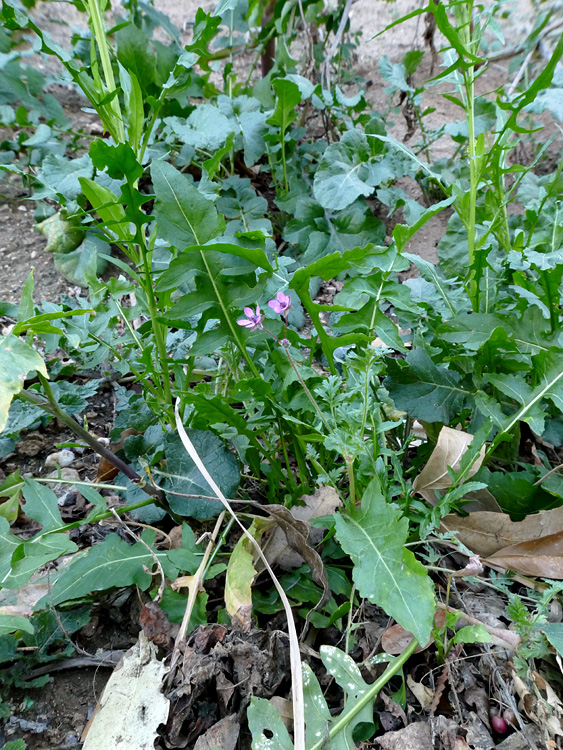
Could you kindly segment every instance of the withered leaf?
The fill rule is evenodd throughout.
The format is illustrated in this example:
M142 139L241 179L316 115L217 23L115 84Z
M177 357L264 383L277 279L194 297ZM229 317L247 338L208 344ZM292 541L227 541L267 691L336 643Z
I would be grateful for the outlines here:
M441 531L457 531L457 538L474 553L484 558L489 557L506 547L553 534L563 531L563 507L527 516L524 520L517 522L512 521L508 515L484 511L472 513L464 518L454 514L450 514L443 519L441 525Z
M284 532L289 546L301 555L310 568L314 582L323 589L322 597L312 609L307 619L307 624L311 613L322 609L331 597L331 591L326 571L321 557L318 552L308 544L308 527L305 523L296 519L286 507L279 505L268 505L267 509L269 514L275 519L280 529Z
M471 434L444 426L440 431L436 445L426 465L413 483L413 490L421 495L434 506L437 501L435 491L450 488L452 481L448 469L455 471L459 470L461 460L475 436ZM468 477L473 476L481 466L485 452L485 446L483 446L477 459L469 472Z
M558 580L563 579L563 530L559 532L538 538L529 540L503 548L484 560L485 564L489 561L506 569L513 570L527 576L535 576L549 578Z

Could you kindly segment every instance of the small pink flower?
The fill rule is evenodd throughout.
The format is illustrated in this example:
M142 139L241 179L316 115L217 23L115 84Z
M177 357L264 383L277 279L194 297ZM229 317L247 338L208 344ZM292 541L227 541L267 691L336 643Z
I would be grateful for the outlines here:
M291 307L291 300L289 296L282 293L283 292L278 292L276 296L276 300L272 300L268 302L268 305L278 314L286 313Z
M244 307L244 312L246 318L237 321L237 324L244 327L249 329L250 331L254 331L258 329L263 329L262 323L264 316L260 314L260 307L257 305L255 314L251 307Z

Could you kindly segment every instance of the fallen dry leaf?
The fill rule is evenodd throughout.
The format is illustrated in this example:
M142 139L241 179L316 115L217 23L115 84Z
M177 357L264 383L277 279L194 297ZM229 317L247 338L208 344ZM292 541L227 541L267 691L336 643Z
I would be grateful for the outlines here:
M49 589L48 584L36 584L30 583L19 589L17 593L17 599L15 604L0 605L0 614L29 617L33 614L35 606L39 600L43 598L48 593ZM12 592L5 590L3 594Z
M158 726L167 721L169 710L169 700L161 693L161 685L168 668L156 656L156 647L148 641L142 631L138 641L124 656L110 678L99 701L99 708L86 734L83 750L104 750L121 747L131 750L153 750Z
M475 436L471 434L444 426L440 431L436 445L426 465L413 483L413 490L421 495L429 502L434 505L438 502L434 491L448 489L452 482L448 469L449 468L455 472L459 470L461 460ZM485 446L483 446L477 459L473 465L468 475L470 477L474 475L481 466L485 453Z
M336 510L341 504L341 500L334 488L327 486L320 486L313 495L304 495L301 499L305 502L305 506L295 506L291 508L290 513L294 518L308 524L310 544L317 544L322 540L324 533L321 528L311 528L309 521L314 518L333 515ZM281 528L276 527L264 545L264 553L270 565L275 563L285 570L292 570L303 565L304 558L295 550L290 547L285 534ZM263 564L259 559L256 563L258 572L264 568Z
M423 710L425 710L432 704L434 697L434 690L426 686L422 683L417 683L409 674L407 677L407 683L408 687L420 704Z
M547 744L549 739L558 736L563 736L563 728L561 722L563 715L562 705L555 692L542 676L534 672L532 678L536 687L528 686L517 674L513 673L513 681L514 687L521 700L521 707L529 718L537 725L544 735L544 740Z
M403 729L392 732L388 732L375 740L383 750L405 750L406 747L410 750L432 750L433 746L429 722L413 722Z
M223 750L235 750L240 732L240 723L235 713L222 719L212 726L201 736L197 740L193 750L215 750L220 747Z
M394 624L386 629L382 635L381 640L381 645L384 651L391 655L400 655L409 646L413 638L412 633L408 632L400 624ZM436 628L443 628L446 621L446 612L440 609L436 611L434 620ZM434 641L433 635L426 644L417 646L415 653L421 652L427 649Z
M457 531L457 538L474 553L483 557L490 557L500 550L509 546L554 534L563 531L563 507L533 514L518 522L512 521L508 515L489 512L477 512L463 518L455 514L451 514L442 519L441 531Z
M541 577L559 580L563 579L563 531L536 539L531 539L502 549L482 561L486 564L488 561L503 568L513 570L524 575Z

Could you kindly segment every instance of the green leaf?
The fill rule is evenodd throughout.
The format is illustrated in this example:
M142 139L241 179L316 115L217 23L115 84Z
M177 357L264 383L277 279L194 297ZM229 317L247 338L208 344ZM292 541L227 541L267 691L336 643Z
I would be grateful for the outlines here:
M211 181L219 169L222 159L233 149L235 137L235 133L231 132L227 138L223 147L217 150L212 157L203 162L203 167L207 172Z
M434 204L424 211L414 224L409 226L400 224L396 225L393 230L393 236L399 252L404 249L408 242L419 230L423 226L435 216L454 202L456 196L452 196Z
M408 532L408 519L402 516L396 505L387 503L374 480L368 487L362 499L360 511L354 518L340 513L335 516L336 536L345 552L350 556L354 564L353 575L354 581L361 595L379 606L415 637L419 643L426 643L430 637L435 613L435 601L432 583L424 566L417 561L413 553L405 548Z
M252 737L252 750L294 750L293 744L279 712L272 703L265 699L252 696L247 714L247 718ZM268 731L268 737L266 737L265 731Z
M123 143L112 145L107 143L101 139L95 139L90 146L89 153L93 163L97 169L103 171L105 168L110 177L117 180L127 179L128 182L132 183L139 179L143 174L143 168L138 162L134 152L130 145Z
M228 118L218 107L208 103L202 103L196 107L187 119L172 116L165 119L167 127L178 138L182 144L186 144L212 153L222 148L233 133L239 133L239 127L235 120Z
M308 664L304 663L302 666L303 674L303 689L306 723L306 746L311 747L322 737L328 737L329 725L331 721L332 717L318 680Z
M154 558L145 545L140 542L130 545L115 534L109 534L103 542L76 557L62 572L53 585L49 600L52 605L84 597L96 591L102 591L114 587L138 585L141 590L146 590L152 582L152 576L145 571L154 569ZM166 562L164 553L155 553L161 561Z
M281 139L283 139L285 133L290 124L294 121L296 116L295 107L300 103L302 96L299 87L294 83L286 79L278 78L274 80L273 85L276 95L276 106L273 114L266 122L271 125L276 125L280 128L281 134Z
M128 243L134 238L129 229L129 222L125 215L125 211L120 204L117 196L108 188L103 187L93 180L86 178L79 178L84 195L101 218L104 228L109 230L115 234L119 242Z
M563 623L548 623L541 626L541 630L544 634L549 642L562 657L563 655Z
M88 231L82 244L75 250L64 254L54 253L53 257L57 270L72 283L84 287L96 281L97 276L103 273L107 264L102 254L107 255L111 253L110 246L99 237Z
M473 626L466 626L459 629L452 638L452 644L488 643L492 642L492 637L483 625L475 625Z
M180 250L193 245L203 245L222 231L224 222L219 218L213 202L205 198L189 180L168 163L157 160L151 166L151 175L157 200L156 213L159 233L162 238Z
M29 344L10 333L0 339L0 433L6 427L9 409L13 396L21 391L28 373L35 370L40 372L44 377L48 378L46 366L42 358Z
M470 393L459 386L460 376L455 372L450 371L443 367L437 367L432 361L425 349L418 347L408 353L404 362L397 360L387 359L387 375L384 384L398 409L408 412L412 417L424 421L446 424L459 415L462 408L473 397Z
M240 482L240 470L238 461L234 455L218 437L209 431L189 430L188 434L202 460L227 498L233 498ZM164 489L169 488L173 491L192 495L213 496L213 492L187 453L178 435L174 433L166 433L165 438L166 472L168 476ZM168 500L172 511L182 516L203 519L211 518L219 514L223 508L222 502L197 498L186 498L168 494Z
M24 542L13 556L9 574L1 581L2 587L13 589L21 588L28 582L33 574L47 563L67 554L71 554L77 551L77 545L71 541L66 533L54 533L45 536L41 534L31 540Z
M9 523L13 523L17 518L19 510L20 495L24 482L20 475L20 470L18 469L8 476L0 485L0 498L2 501L0 505L0 516L6 519Z
M0 612L0 636L6 635L18 630L21 630L28 633L33 634L34 630L33 626L26 617L2 614ZM5 744L3 747L7 747Z
M34 200L51 199L59 203L58 196L62 196L67 201L73 201L81 194L80 177L92 178L94 168L89 155L85 154L81 157L70 160L64 157L49 153L45 158L36 176L37 181L43 185L34 191Z
M322 207L328 209L344 209L360 196L368 196L372 194L377 183L372 181L372 177L369 166L372 155L366 135L358 129L346 131L339 142L329 145L324 153L314 178L314 195Z

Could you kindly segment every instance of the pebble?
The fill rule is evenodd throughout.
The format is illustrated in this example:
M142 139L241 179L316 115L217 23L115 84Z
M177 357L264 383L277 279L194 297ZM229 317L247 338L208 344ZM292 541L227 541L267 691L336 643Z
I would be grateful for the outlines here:
M37 255L37 250L36 252L35 250L31 252L30 257L32 259L36 259L38 254Z
M45 468L51 468L57 466L63 468L68 466L74 461L75 457L74 453L70 450L64 449L58 452L53 453L48 456L45 461Z
M80 475L76 469L66 467L61 469L60 476L57 470L47 475L47 479L63 479L70 482L80 481ZM70 491L79 492L74 485L62 484L58 483L52 483L48 485L55 493L57 497L61 497Z

